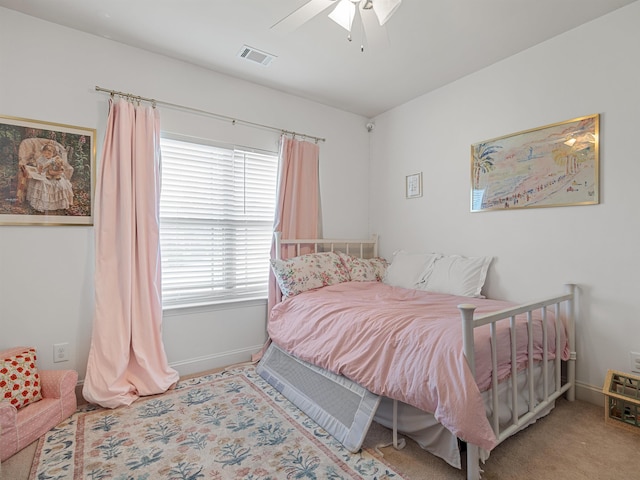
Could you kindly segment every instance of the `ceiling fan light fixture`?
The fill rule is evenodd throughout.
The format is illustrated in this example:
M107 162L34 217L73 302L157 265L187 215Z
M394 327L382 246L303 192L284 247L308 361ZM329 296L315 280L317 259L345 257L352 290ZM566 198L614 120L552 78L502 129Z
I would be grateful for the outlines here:
M329 15L329 18L349 32L351 31L351 27L355 16L356 8L355 4L350 0L340 0L337 5Z
M380 26L383 26L391 17L399 7L402 0L372 0L373 9L378 19Z

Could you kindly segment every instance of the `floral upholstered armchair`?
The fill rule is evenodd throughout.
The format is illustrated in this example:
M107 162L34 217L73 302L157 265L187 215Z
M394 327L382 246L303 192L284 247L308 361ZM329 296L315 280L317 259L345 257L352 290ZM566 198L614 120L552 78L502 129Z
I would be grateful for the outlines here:
M75 391L78 375L75 370L38 370L35 348L18 347L0 351L0 463L36 440L76 411L77 403Z

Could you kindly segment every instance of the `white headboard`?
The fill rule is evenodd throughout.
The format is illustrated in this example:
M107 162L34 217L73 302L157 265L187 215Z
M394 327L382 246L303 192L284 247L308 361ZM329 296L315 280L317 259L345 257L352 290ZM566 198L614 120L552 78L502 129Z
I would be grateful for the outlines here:
M276 247L276 258L281 260L283 247L289 246L293 246L295 250L294 256L299 256L302 248L304 247L312 253L325 252L335 252L340 251L347 254L363 258L370 258L378 256L378 235L374 234L370 239L358 239L354 240L336 239L281 239L281 232L274 232Z

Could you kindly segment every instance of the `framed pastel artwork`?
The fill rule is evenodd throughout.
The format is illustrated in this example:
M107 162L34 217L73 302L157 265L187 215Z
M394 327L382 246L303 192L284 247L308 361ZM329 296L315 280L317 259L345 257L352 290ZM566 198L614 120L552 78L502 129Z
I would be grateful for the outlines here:
M577 118L488 140L471 145L471 212L525 208L599 204L599 114Z

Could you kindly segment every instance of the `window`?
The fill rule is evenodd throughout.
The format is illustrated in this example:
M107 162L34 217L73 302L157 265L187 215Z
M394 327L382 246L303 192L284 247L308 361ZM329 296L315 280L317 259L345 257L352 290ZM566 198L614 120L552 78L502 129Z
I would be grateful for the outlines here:
M209 304L247 299L266 298L268 293L269 260L275 207L278 160L277 154L233 147L223 147L161 138L162 164L162 184L160 206L160 237L162 260L162 282L163 308Z

